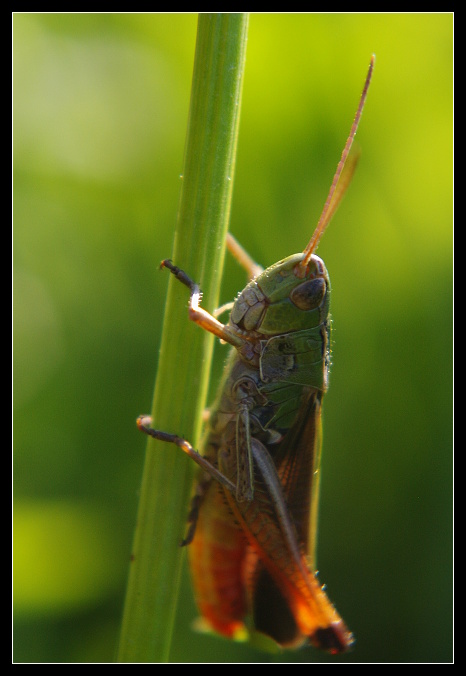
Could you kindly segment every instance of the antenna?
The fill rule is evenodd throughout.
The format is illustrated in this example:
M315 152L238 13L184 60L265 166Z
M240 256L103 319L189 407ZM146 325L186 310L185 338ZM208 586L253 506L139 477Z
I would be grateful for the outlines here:
M298 265L301 270L305 269L325 230L336 210L346 189L349 184L355 169L359 155L355 156L349 163L345 172L343 170L355 136L364 106L375 62L375 55L372 55L364 86L357 111L347 140L334 176L330 190L321 215L315 230L308 244L303 252L306 256Z

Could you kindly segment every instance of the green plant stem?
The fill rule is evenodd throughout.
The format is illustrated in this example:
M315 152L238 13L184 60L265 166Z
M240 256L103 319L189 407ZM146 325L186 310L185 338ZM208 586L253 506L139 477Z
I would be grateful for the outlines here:
M218 289L222 270L232 191L248 23L247 13L201 14L199 18L181 197L172 260L202 286L206 309L212 311L218 303ZM176 447L149 438L147 448L129 578L119 646L118 662L162 662L168 660L176 606L183 551L178 544L183 537L194 464ZM213 344L213 337L188 321L187 309L188 290L170 275L152 414L154 427L186 437L196 448L206 397Z

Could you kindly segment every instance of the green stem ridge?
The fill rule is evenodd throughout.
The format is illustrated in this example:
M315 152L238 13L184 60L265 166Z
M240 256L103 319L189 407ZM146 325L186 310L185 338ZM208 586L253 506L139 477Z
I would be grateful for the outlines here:
M191 99L180 201L172 260L202 286L205 300L204 305L210 312L216 307L223 263L232 192L247 35L248 15L243 13L199 14ZM171 637L174 623L183 551L178 545L183 536L193 473L192 463L177 448L149 438L141 487L137 521L117 661L122 662L164 662L169 660ZM154 427L186 437L196 448L206 399L214 338L188 321L186 289L170 275L152 413Z

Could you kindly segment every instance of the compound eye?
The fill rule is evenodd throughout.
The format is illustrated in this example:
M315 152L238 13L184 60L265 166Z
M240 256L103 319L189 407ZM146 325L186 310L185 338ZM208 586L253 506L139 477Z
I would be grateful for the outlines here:
M319 277L311 280L307 280L298 286L291 292L290 297L291 301L300 309L305 311L314 309L320 306L326 294L326 283L324 279Z

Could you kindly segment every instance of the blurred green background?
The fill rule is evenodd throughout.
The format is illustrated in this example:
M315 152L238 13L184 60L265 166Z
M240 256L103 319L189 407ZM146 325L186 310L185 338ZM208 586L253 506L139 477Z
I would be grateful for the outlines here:
M321 581L358 640L353 653L333 659L310 648L281 656L282 661L415 662L452 660L452 14L354 14L251 14L231 230L261 264L267 265L304 247L318 219L354 115L371 53L378 55L374 77L358 134L363 156L349 192L318 250L332 276L333 351L330 389L324 405L323 474L318 555ZM160 259L170 256L179 195L197 22L196 14L16 14L13 21L14 117L14 661L111 661L115 657L146 441L135 429L135 416L150 410L168 275L157 270ZM184 577L172 653L172 661L266 661L269 657L245 646L194 633L189 626L196 614L187 572ZM227 258L221 302L229 301L245 284L243 272ZM212 383L220 372L227 348L217 345Z

